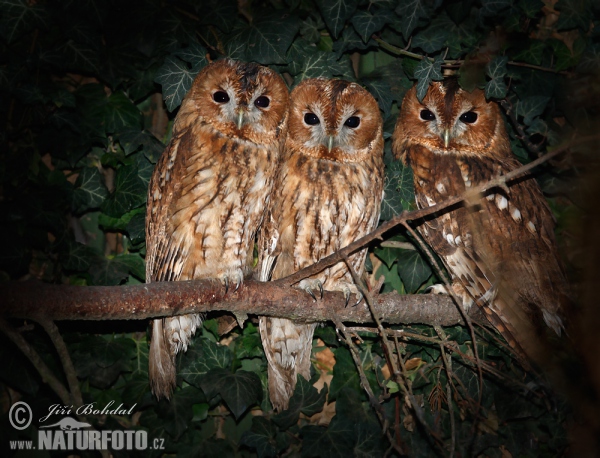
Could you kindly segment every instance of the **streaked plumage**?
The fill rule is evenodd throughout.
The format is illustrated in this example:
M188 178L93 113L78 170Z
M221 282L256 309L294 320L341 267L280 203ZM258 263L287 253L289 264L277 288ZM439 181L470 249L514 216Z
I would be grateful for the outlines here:
M279 279L310 265L368 233L377 226L383 190L383 151L382 122L377 103L371 95L357 84L340 80L310 79L302 82L291 92L289 130L285 146L283 163L277 178L270 207L259 238L259 276L261 280ZM316 324L303 324L284 319L260 317L260 333L269 364L268 370L270 399L276 411L285 409L294 390L298 374L310 379L312 337ZM342 291L348 296L357 291L345 263L339 263L300 283L300 288L317 290L322 286L325 290ZM359 275L363 273L366 250L362 250L349 258L354 269Z
M271 194L274 177L287 128L288 90L281 77L267 67L228 60L221 60L208 65L198 75L183 102L174 124L172 139L157 164L150 183L146 221L146 276L147 282L218 278L227 287L236 288L250 272L254 239ZM149 359L150 383L155 396L169 398L175 385L175 354L187 348L191 337L201 322L200 314L190 314L153 320Z
M493 189L474 206L467 208L463 205L455 206L425 219L418 229L426 241L441 258L452 277L454 291L462 298L465 310L476 302L483 309L490 321L515 349L539 361L543 352L539 342L547 325L559 336L563 327L564 305L568 303L568 285L559 260L553 232L554 220L546 201L536 181L528 175L509 183L508 191ZM394 134L393 151L413 168L416 201L419 208L425 208L463 193L468 189L521 166L512 153L504 122L497 104L486 100L481 89L469 93L459 88L455 80L433 83L422 103L417 100L415 87L405 96Z

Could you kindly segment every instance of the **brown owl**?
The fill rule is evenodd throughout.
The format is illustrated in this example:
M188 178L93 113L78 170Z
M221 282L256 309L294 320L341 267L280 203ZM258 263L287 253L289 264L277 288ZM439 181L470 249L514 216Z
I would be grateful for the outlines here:
M542 350L540 342L546 324L560 336L564 304L568 303L568 286L558 255L553 233L554 219L537 182L528 175L508 184L508 191L494 188L474 206L454 206L426 218L419 227L419 232L443 261L452 278L454 292L461 297L465 311L474 303L481 307L490 321L516 350L540 361ZM432 84L422 102L418 101L414 87L406 94L395 129L393 143L394 153L413 168L416 201L419 208L425 208L444 201L494 177L507 173L521 166L513 154L500 110L496 103L486 101L482 90L474 90L471 94L459 88L455 79Z
M251 269L254 238L271 195L273 181L287 129L288 90L282 78L266 67L229 60L221 60L208 65L199 73L184 100L175 121L171 140L156 166L149 187L146 223L146 282L218 278L226 287L238 288ZM190 314L153 320L149 357L149 372L152 391L156 396L169 398L175 385L175 353L187 349L191 337L201 322L200 314Z
M284 151L282 165L277 178L271 202L259 239L259 278L264 281L283 278L335 252L368 233L377 226L383 192L383 150L382 121L376 100L359 85L341 80L309 79L300 83L291 93L289 129ZM286 409L299 374L308 380L310 376L312 337L316 324L298 323L285 319L261 317L259 326L264 349L268 360L268 376L270 399L276 411ZM343 291L348 301L352 293L358 293L346 264L339 262L311 278L301 281L299 286L312 294L317 290ZM359 275L363 273L366 250L362 250L349 257L350 263Z

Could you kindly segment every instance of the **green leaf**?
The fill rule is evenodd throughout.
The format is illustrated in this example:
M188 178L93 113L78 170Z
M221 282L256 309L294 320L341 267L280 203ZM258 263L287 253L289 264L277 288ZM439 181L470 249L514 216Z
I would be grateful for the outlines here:
M528 125L532 124L534 118L542 114L544 110L550 99L549 97L541 96L531 96L518 101L516 107L516 113L524 118L524 123Z
M357 32L361 37L363 42L366 43L370 40L371 36L376 32L380 31L388 21L389 13L387 15L385 10L375 14L372 14L367 11L359 11L352 16L351 22Z
M383 119L385 120L389 117L391 110L393 101L396 99L389 83L382 78L363 78L362 81L373 96L377 100L379 107L383 113Z
M514 55L513 60L525 62L531 64L537 65L541 65L544 52L546 48L546 42L541 40L531 40L530 45L525 49Z
M336 415L329 424L327 428L316 426L306 426L301 429L301 433L303 440L302 457L335 458L345 458L350 456L354 456L353 445L355 440L354 429L351 423Z
M481 0L482 8L480 12L483 16L493 16L497 15L504 10L511 6L511 0Z
M297 423L301 412L308 417L320 412L323 408L327 397L327 390L325 386L320 392L303 377L298 374L297 383L294 392L290 400L288 409L273 417L273 421L283 429L288 429L292 426Z
M138 168L136 164L122 166L117 170L115 180L115 191L105 200L101 206L102 211L110 216L119 217L144 203L146 199L147 188L138 175Z
M441 66L443 62L443 58L441 56L437 56L433 61L425 58L419 63L415 69L414 75L417 80L417 97L419 101L422 101L426 94L431 81L440 81L444 78L441 72Z
M179 364L178 373L187 383L200 387L202 377L212 369L219 368L228 368L231 363L231 353L228 347L219 345L203 337L194 339L194 343L182 357Z
M83 272L88 269L92 261L97 255L94 250L87 246L76 242L71 242L69 245L69 250L66 256L61 259L62 267L68 270Z
M496 78L498 79L493 79L487 82L484 89L485 93L485 96L488 100L492 98L501 99L505 98L508 91L508 87L501 78Z
M493 79L498 78L502 78L506 75L507 69L506 65L508 61L508 57L504 56L498 56L489 63L486 67L486 73L489 77Z
M128 234L132 244L137 245L145 240L145 212L143 213L137 213L133 215L129 222L126 226L125 229Z
M299 31L301 36L310 43L315 44L319 42L321 38L321 31L325 26L319 15L316 17L309 16L305 21L300 24Z
M219 393L237 420L252 405L259 404L262 398L262 386L259 378L254 372L250 372L239 370L233 374L227 369L216 368L211 370L202 377L200 383L201 387L209 400Z
M360 386L359 378L357 370L349 350L344 347L340 347L334 350L336 362L333 371L333 378L330 385L329 402L335 400L339 392L343 389L347 387L357 393L362 393Z
M113 258L113 262L118 262L128 267L128 272L136 277L142 281L146 280L145 279L145 262L143 257L139 254L120 254Z
M328 28L332 34L333 38L337 38L343 29L345 24L352 16L358 4L358 0L315 0L316 3Z
M155 163L162 153L165 147L156 137L146 130L132 129L127 129L122 131L118 136L119 142L124 151L127 156L137 151L140 146L143 148L144 154L152 163Z
M47 12L43 3L31 2L24 0L5 0L0 3L0 33L10 45L20 34L31 30L35 27L45 25L47 21Z
M85 167L80 173L77 180L75 192L73 192L72 203L75 212L80 213L100 206L108 194L108 193L101 174L97 167Z
M553 7L560 12L558 19L557 26L559 30L566 30L573 29L578 27L584 31L588 31L590 26L592 17L591 2L590 0L559 0Z
M277 428L271 421L264 417L256 416L252 418L252 426L250 430L245 432L242 436L240 443L256 450L259 457L275 457L279 451L276 445Z
M588 47L583 54L580 61L578 65L578 70L585 72L590 72L597 71L600 67L600 43L598 43Z
M404 252L404 250L398 248L382 247L374 247L373 253L385 264L388 269L391 269L393 264L397 261L400 254Z
M411 35L413 30L417 27L420 19L427 16L428 12L425 6L425 0L408 0L399 3L401 4L394 10L401 20L401 33L407 41Z
M421 49L426 53L430 54L441 50L444 45L445 44L450 32L452 24L443 23L435 19L431 24L431 25L414 36L412 42L412 47Z
M281 11L273 11L271 12L263 12L250 24L244 24L234 30L232 35L225 45L230 57L241 60L257 62L264 65L287 63L286 54L299 29L300 24L297 17Z
M169 401L163 399L159 403L156 409L158 415L164 423L164 428L173 438L177 439L187 430L193 416L192 405L200 403L205 403L206 399L202 392L195 387L189 386L176 391Z
M202 68L208 64L208 61L206 57L207 51L204 47L197 43L192 43L191 45L185 48L179 50L173 53L176 56L192 65L191 73L198 73Z
M333 49L336 59L339 59L343 53L351 51L358 51L368 49L368 48L377 46L377 43L371 39L365 44L353 27L348 27L343 30L341 37L337 40L333 42Z
M217 27L222 31L226 33L230 31L235 23L238 13L238 6L236 1L230 0L203 0L198 7L198 23L204 25Z
M400 277L408 292L414 293L431 276L432 272L431 268L426 260L421 255L417 250L406 250L403 255L399 256L397 266Z
M129 267L126 265L112 259L109 259L102 256L92 260L89 271L90 276L93 284L98 285L109 286L118 285L128 277L129 273Z
M544 3L540 0L519 0L518 5L526 16L529 18L534 18L538 14L539 14L543 7L544 7Z
M180 104L192 85L196 72L188 68L187 64L176 57L172 56L168 56L163 65L157 72L155 79L156 82L162 85L163 97L169 111L174 111Z

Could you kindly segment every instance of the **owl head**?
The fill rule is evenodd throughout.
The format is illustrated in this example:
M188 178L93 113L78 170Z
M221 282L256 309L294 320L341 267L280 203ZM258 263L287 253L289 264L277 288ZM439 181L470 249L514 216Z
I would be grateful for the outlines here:
M370 93L357 84L342 80L318 78L304 80L295 87L290 96L289 133L286 143L286 151L300 151L305 155L315 158L350 163L364 162L376 154L381 154L383 146L382 127L382 120L377 103Z
M188 127L191 122L200 122L209 124L222 135L264 144L280 138L285 138L285 132L289 99L288 89L284 81L277 73L266 67L253 63L247 63L226 59L208 64L197 76L183 102L174 127L174 132Z
M451 79L441 82L432 82L422 102L417 99L415 86L409 90L403 100L400 114L395 127L393 145L394 153L399 157L403 156L407 148L418 144L437 154L451 154L499 157L510 153L510 145L501 113L497 103L486 101L483 91L478 89L468 92L460 88L456 79Z

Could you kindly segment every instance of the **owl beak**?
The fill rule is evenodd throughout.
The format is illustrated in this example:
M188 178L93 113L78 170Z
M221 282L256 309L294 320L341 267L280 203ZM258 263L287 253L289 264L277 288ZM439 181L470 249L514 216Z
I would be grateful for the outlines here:
M237 128L240 129L242 127L244 119L244 111L243 109L239 109L237 119Z
M445 149L446 147L447 149L451 138L451 134L450 129L444 129L443 132L443 137Z
M328 152L330 153L334 145L334 136L331 135L327 137L327 144Z

